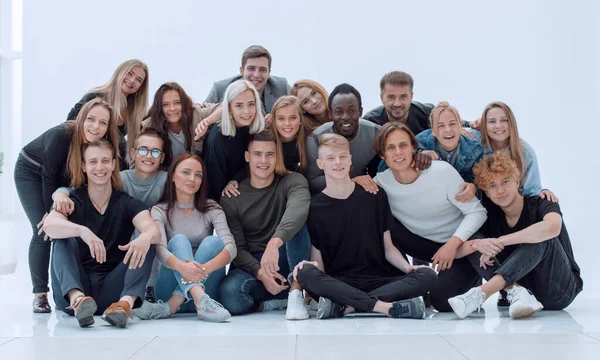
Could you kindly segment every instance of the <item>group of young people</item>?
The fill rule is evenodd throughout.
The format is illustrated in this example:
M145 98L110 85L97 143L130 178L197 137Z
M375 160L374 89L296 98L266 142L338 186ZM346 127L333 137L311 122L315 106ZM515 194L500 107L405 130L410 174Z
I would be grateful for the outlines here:
M66 121L48 130L23 148L14 169L17 191L33 230L29 253L34 312L49 312L49 269L56 308L76 317L81 327L91 326L97 314L113 326L126 327L134 314L144 320L169 318L176 313L196 313L200 320L222 323L234 315L285 308L287 320L307 320L312 303L318 319L333 318L354 312L377 312L393 318L425 318L426 306L464 318L479 308L488 297L500 291L498 306L508 306L511 319L527 317L542 309L565 309L584 287L556 196L542 187L534 150L520 138L514 114L503 102L491 102L476 122L463 121L456 108L445 102L434 105L413 101L413 80L408 73L394 71L384 75L380 83L382 105L363 115L361 94L350 84L339 84L329 94L317 81L301 80L290 87L286 79L271 75L271 54L262 46L251 46L243 52L239 75L215 83L205 102L194 103L179 84L170 82L160 85L148 110L148 67L138 59L121 63L107 84L90 90L70 111Z

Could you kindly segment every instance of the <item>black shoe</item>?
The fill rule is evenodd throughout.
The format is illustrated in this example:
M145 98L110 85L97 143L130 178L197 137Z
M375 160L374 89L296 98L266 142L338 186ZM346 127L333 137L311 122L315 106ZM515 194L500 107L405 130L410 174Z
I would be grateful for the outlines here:
M154 287L152 286L148 286L146 289L145 297L145 301L147 301L151 303L156 303L157 301L154 291Z
M426 315L426 310L424 302L421 296L416 298L406 299L408 300L394 301L392 304L392 308L389 309L388 313L390 317L395 318L405 318L420 319L424 319Z
M335 318L339 318L343 317L345 308L344 306L333 302L329 299L324 297L320 297L318 303L317 318L320 319Z
M507 298L507 292L503 290L502 289L499 293L499 295L497 303L497 307L509 307L510 305L510 303Z

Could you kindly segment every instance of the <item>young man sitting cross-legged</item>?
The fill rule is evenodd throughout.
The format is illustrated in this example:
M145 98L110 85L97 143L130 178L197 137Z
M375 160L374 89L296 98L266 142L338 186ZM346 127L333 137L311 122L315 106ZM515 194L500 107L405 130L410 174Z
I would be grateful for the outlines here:
M340 317L353 311L381 313L394 318L425 318L425 307L422 297L437 283L437 275L432 269L424 266L411 266L393 244L389 230L395 225L385 191L381 189L374 195L352 181L349 174L352 164L348 140L338 134L325 134L320 137L317 164L325 172L326 186L322 192L313 196L309 213L308 225L312 240L311 261L303 261L294 270L295 277L300 285L315 299L319 298L318 319ZM402 276L391 276L389 263L406 274Z
M150 215L147 205L121 191L121 180L116 167L116 151L106 139L83 145L82 173L74 174L72 184L76 189L70 196L75 206L73 211L68 217L53 210L45 220L43 230L54 240L52 255L52 285L56 305L66 313L76 317L81 328L94 324L93 316L102 314L102 318L113 326L124 327L128 326L131 308L141 306L155 253L154 245L160 241L160 232ZM134 228L141 232L138 237L130 241ZM83 185L87 176L87 186Z
M548 310L562 310L572 302L583 287L583 282L580 276L580 269L575 261L571 244L558 204L538 196L523 196L519 194L520 174L515 163L507 152L500 151L481 160L474 168L475 184L482 189L493 203L487 204L488 217L480 232L489 238L467 241L458 249L457 257L467 256L474 267L487 281L484 285L473 288L464 294L449 299L448 302L461 320L480 307L487 298L505 288L510 302L509 315L514 319L527 317L544 308Z

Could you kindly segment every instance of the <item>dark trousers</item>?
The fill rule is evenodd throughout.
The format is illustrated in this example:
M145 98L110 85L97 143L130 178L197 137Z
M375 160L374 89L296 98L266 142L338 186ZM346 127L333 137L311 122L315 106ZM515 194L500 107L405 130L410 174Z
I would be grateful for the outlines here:
M452 310L447 300L450 298L464 293L473 287L481 285L481 277L472 267L467 258L453 260L452 268L439 272L437 285L430 292L430 300L433 307L440 312L451 312ZM399 221L395 219L396 228L391 231L392 240L394 244L402 253L418 259L431 259L434 255L444 244L434 242L412 233ZM471 238L480 238L480 234L476 234Z
M50 257L51 245L50 241L44 241L43 236L38 235L37 225L42 219L45 213L51 209L44 209L42 186L42 169L28 161L19 155L14 172L14 177L17 193L21 203L31 225L33 235L30 242L28 258L31 279L33 286L33 293L43 293L49 291L48 282L48 273Z
M413 271L404 276L388 277L383 276L378 279L369 279L368 281L338 278L334 278L312 265L306 265L298 273L297 278L300 285L315 299L319 297L326 297L336 303L353 307L358 312L372 312L378 300L388 302L407 299L423 295L433 288L437 282L437 276L433 270L424 268Z
M239 315L256 311L258 310L261 302L276 299L285 299L289 296L287 291L283 291L276 295L273 295L267 291L262 282L251 274L239 268L231 269L221 282L218 289L220 302L232 315ZM306 225L304 225L295 236L279 248L279 273L288 279L287 285L291 285L289 281L291 272L299 262L309 259L311 242L310 237ZM252 254L259 261L261 260L263 253Z
M534 244L523 244L507 247L495 258L495 265L484 269L479 266L480 252L475 252L467 257L478 273L487 280L498 274L504 278L507 286L517 283L531 291L547 310L562 310L568 306L582 289L583 282L579 276L573 272L566 254L558 238L554 238L543 242Z
M88 246L74 238L58 239L53 241L52 269L51 274L54 300L57 308L72 316L74 311L65 309L69 306L68 291L79 288L85 295L95 298L98 308L95 315L100 315L113 303L118 301L122 296L137 296L134 308L141 306L144 298L146 285L150 275L155 254L155 245L150 247L142 267L131 270L122 261L109 273L101 273L84 270L80 260L79 246Z

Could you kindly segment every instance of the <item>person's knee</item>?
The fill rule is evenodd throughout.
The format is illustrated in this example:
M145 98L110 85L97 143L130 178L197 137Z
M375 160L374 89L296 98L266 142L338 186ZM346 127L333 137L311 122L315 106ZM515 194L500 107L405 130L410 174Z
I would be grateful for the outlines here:
M299 269L297 273L297 280L300 285L304 287L311 279L318 275L319 271L320 271L318 268L311 264L305 264L302 269Z
M432 289L437 285L438 281L438 277L436 273L433 269L429 268L420 268L416 270L413 270L416 272L420 282L424 285L423 286L429 289Z
M172 237L169 241L167 247L169 251L172 251L176 249L185 248L190 248L191 250L191 245L189 240L185 235L181 234L177 234Z
M208 250L219 251L223 250L224 246L223 241L217 236L211 235L206 237L202 240L202 241L199 247L199 249Z
M245 297L243 293L243 283L239 277L227 275L221 282L218 288L218 296L224 308L228 310L233 315L240 315L249 312L253 304L244 300Z

